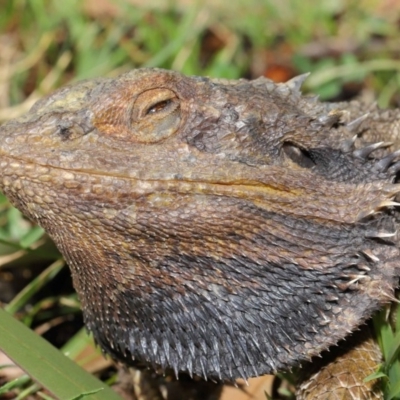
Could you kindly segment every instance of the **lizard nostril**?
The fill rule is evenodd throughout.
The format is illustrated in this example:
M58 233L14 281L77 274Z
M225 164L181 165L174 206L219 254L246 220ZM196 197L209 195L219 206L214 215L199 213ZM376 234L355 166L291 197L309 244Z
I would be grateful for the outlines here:
M71 140L77 138L84 135L85 133L81 126L76 124L71 124L67 123L69 124L61 124L57 125L57 132L60 136L62 141Z
M58 131L61 136L67 140L70 135L70 129L68 127L62 126L58 126Z

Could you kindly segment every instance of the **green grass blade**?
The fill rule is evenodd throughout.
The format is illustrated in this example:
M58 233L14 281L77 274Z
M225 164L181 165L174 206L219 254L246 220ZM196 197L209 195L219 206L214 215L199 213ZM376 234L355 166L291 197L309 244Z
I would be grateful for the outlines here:
M374 328L378 343L380 347L383 354L385 360L388 360L390 356L390 346L394 339L394 334L392 329L390 325L387 320L386 314L388 310L384 309L374 315L373 320Z
M80 399L97 400L122 400L110 387L98 380L93 376L85 371L55 348L41 337L37 335L6 312L0 308L0 349L27 372L33 379L53 394L57 399L64 400Z
M80 329L61 349L63 353L68 355L72 359L76 359L80 353L81 353L89 346L93 346L94 344L93 338L88 334L85 328ZM98 348L97 356L101 354L101 350ZM91 357L95 357L96 353L91 355Z
M168 58L176 54L182 46L196 36L201 29L194 24L199 11L199 4L197 4L190 9L190 10L184 17L181 23L177 27L174 35L172 40L156 54L146 62L145 62L143 66L148 67L158 67L164 64Z
M52 280L60 271L64 267L65 263L63 259L59 259L53 263L40 274L15 297L5 308L6 311L12 314L16 313L20 309L25 305L30 298L48 282Z
M30 378L26 375L22 375L24 376L15 379L7 383L0 387L0 396L7 394L7 392L15 387L17 387L30 381Z

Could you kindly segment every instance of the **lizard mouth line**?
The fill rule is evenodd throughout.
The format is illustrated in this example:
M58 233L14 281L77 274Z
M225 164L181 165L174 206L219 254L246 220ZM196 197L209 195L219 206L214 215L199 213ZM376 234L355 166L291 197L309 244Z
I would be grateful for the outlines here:
M21 168L38 169L38 174L48 175L50 171L60 171L58 179L72 180L74 176L86 175L90 177L95 177L109 179L119 179L130 182L141 183L143 187L147 184L156 186L165 185L165 189L177 189L181 186L183 187L189 185L198 187L199 189L214 188L212 191L217 191L217 188L227 188L230 192L238 190L241 192L246 192L251 198L251 194L270 192L280 193L280 196L285 193L291 196L295 196L299 195L298 190L285 188L283 185L274 185L260 181L242 178L226 180L203 180L184 178L181 179L177 178L140 178L129 176L125 174L112 173L105 171L101 171L90 169L75 169L43 164L9 155L0 154L0 181L1 183L2 170L6 167L11 167L15 169ZM10 161L1 161L8 158Z
M376 207L371 207L371 201L362 195L362 191L371 190L369 186L360 188L361 195L352 200L348 198L348 192L346 187L341 188L324 186L324 191L311 191L300 182L293 181L292 175L286 180L281 174L279 183L275 181L276 170L268 173L264 182L243 178L220 180L206 180L185 178L181 179L156 178L152 179L140 178L89 169L70 169L38 163L7 155L0 155L0 170L8 169L7 175L1 178L4 173L0 171L0 187L11 186L11 191L15 182L27 180L24 177L33 177L32 172L36 170L34 178L26 178L45 187L52 183L60 186L60 190L68 191L78 187L81 195L92 194L101 198L101 196L140 198L160 194L168 194L172 196L191 196L202 195L234 198L248 202L264 210L282 214L290 210L290 214L302 218L343 223L356 222L360 217ZM387 201L377 194L376 204ZM321 201L315 202L316 195ZM349 208L349 203L357 205ZM9 179L11 175L19 178ZM324 207L319 206L324 203Z

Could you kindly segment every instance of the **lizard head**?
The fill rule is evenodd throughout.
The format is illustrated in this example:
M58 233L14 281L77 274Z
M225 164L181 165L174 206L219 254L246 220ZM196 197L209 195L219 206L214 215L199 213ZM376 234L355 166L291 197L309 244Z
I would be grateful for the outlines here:
M183 76L179 73L154 69L129 72L115 79L94 79L68 86L39 101L29 113L0 127L0 187L20 210L45 228L69 262L88 328L105 351L129 364L137 360L156 366L219 379L253 376L289 367L318 354L351 332L382 304L390 300L397 279L399 255L393 199L399 189L393 182L397 167L392 164L397 152L375 160L368 155L385 144L379 143L357 149L351 137L365 132L359 125L367 116L350 123L344 105L327 105L301 95L299 90L303 77L278 85L266 79L232 81Z

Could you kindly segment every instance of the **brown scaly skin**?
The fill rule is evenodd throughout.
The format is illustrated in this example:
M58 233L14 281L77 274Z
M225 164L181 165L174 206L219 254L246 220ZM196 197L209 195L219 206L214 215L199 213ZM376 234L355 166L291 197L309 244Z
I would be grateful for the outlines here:
M358 103L327 105L300 95L301 77L279 86L266 79L230 81L184 76L175 72L142 68L113 79L94 79L66 87L37 103L29 113L0 127L0 188L23 213L46 229L69 263L88 327L103 350L128 364L136 360L160 368L221 380L250 377L296 366L338 342L391 299L398 281L400 254L397 230L398 220L393 199L400 190L395 183L397 154L376 146L361 148L369 141L396 141L400 131L398 110L389 113L370 106L370 114L352 122L366 113L367 107Z
M311 400L315 399L334 400L357 400L362 399L375 400L382 399L382 393L380 381L374 380L364 381L365 378L376 371L377 367L382 361L382 356L378 345L372 336L368 326L363 326L361 331L355 333L340 343L340 346L333 348L328 352L323 353L323 357L315 361L310 365L304 365L302 369L304 375L303 380L298 389L296 399L299 400Z

